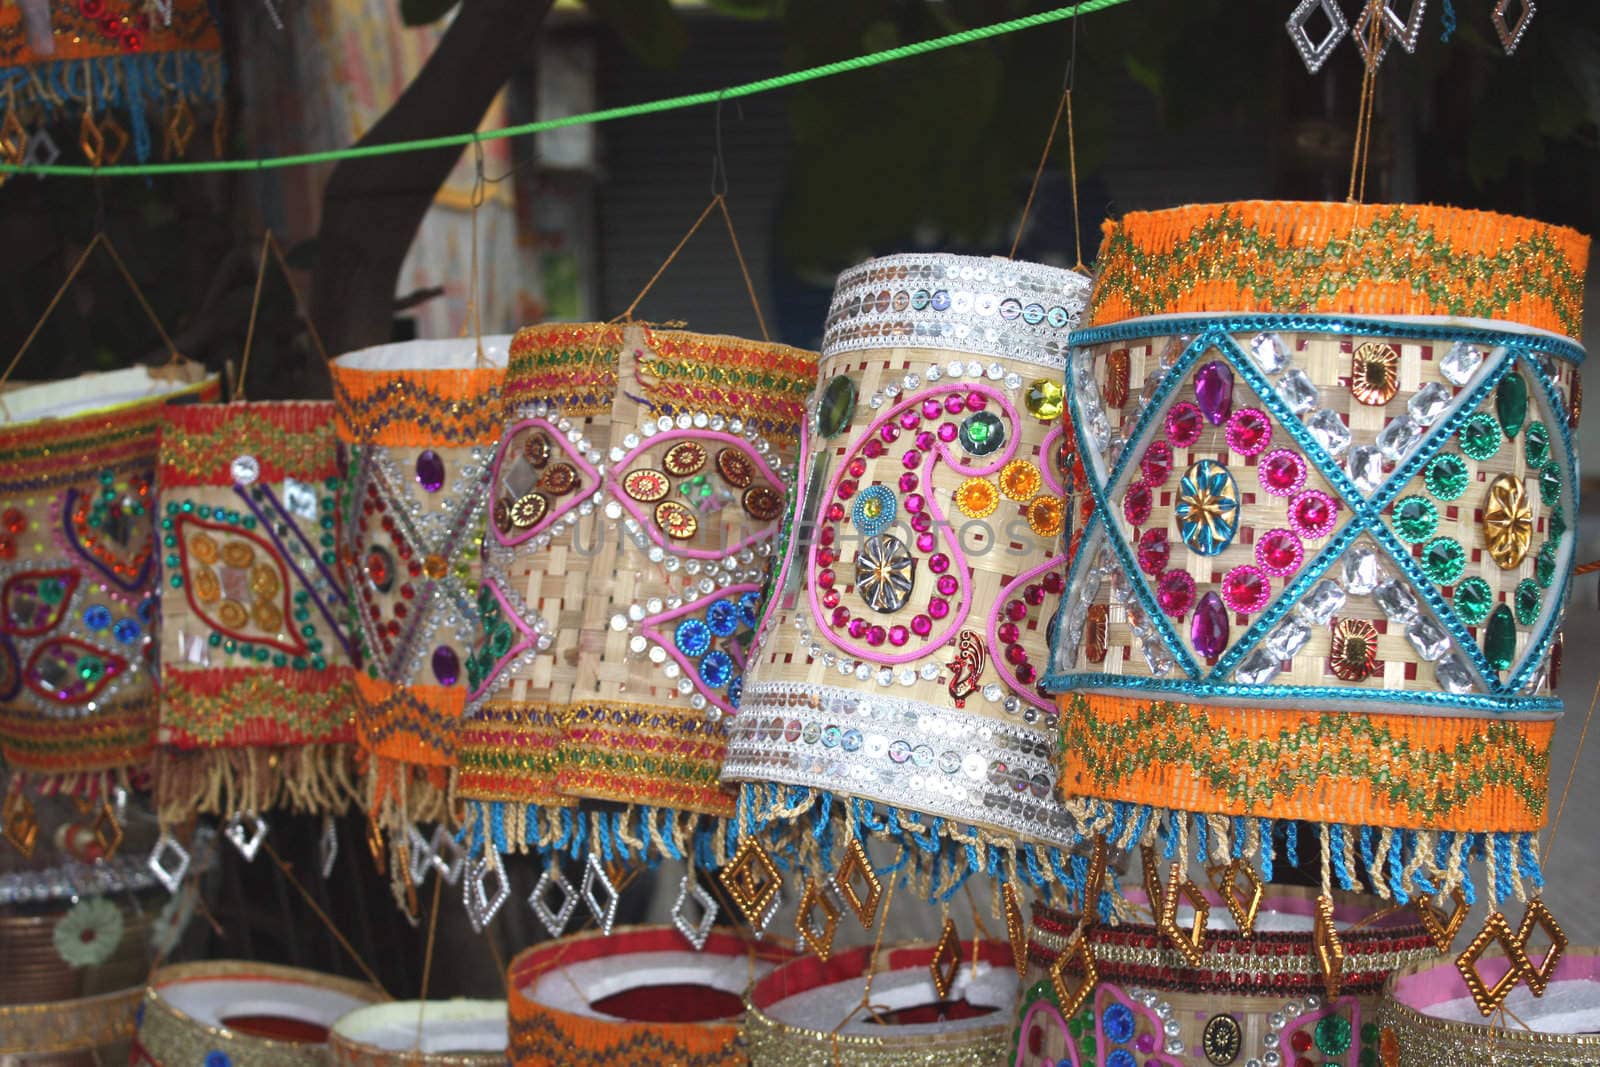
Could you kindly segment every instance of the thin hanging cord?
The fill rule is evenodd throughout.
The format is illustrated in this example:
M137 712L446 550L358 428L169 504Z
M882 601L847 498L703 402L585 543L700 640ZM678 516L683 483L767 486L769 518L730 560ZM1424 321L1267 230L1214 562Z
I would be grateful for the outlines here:
M1600 678L1596 683L1580 735L1573 761L1544 845L1544 861L1547 868L1550 864L1550 859L1564 810L1580 764L1588 732L1594 717L1597 703L1600 702Z
M361 970L370 983L387 998L388 994L381 981L351 944L340 929L323 910L305 887L295 875L291 867L278 854L268 840L263 839L262 846L268 856L279 869L341 946Z
M1358 173L1363 193L1365 178L1365 156L1370 134L1371 106L1374 95L1380 43L1384 32L1383 11L1385 0L1366 0L1369 23L1366 54L1358 110L1358 121L1355 134L1347 199L1352 202L1358 202Z
M432 899L425 951L424 964L420 986L415 1050L421 1051L422 1046L426 1005L433 961L441 892L444 879L442 875L435 871L435 886Z
M260 306L269 252L270 231L263 238L259 258L257 275L247 328L247 334L233 397L236 402L246 399L247 370L251 354Z
M478 236L480 207L485 201L484 159L481 141L475 138L473 142L475 157L475 178L471 198L471 254L469 304L469 322L475 338L477 367L486 367L487 363L482 344L481 313L481 295L479 291L479 253Z
M1016 254L1063 115L1067 116L1069 161L1075 247L1076 269L1082 270L1084 266L1081 251L1081 227L1079 215L1078 184L1076 164L1075 135L1072 117L1071 97L1075 81L1076 57L1078 37L1077 5L1074 5L1069 60L1063 82L1063 90L1026 198L1008 257L1014 259Z
M771 339L753 283L735 231L734 225L724 196L718 196L715 201L721 210L752 307L756 316L763 340L770 343Z
M640 303L659 279L721 200L721 196L714 196L695 221L622 314L610 321L631 321L633 313Z

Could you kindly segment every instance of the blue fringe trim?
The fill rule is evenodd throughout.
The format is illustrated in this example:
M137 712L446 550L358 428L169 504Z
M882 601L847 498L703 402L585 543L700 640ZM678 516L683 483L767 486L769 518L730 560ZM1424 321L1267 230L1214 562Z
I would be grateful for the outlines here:
M151 127L165 124L167 111L182 95L194 108L215 104L222 98L226 71L218 52L191 50L135 53L97 58L47 62L0 69L0 93L27 113L39 115L45 123L79 118L91 95L95 112L114 111L125 118L134 154L141 163L149 161L154 145Z
M1478 890L1471 871L1474 863L1493 873L1486 890L1495 906L1515 895L1519 878L1525 892L1537 894L1544 885L1535 832L1467 833L1444 831L1393 830L1389 849L1381 851L1381 827L1335 824L1311 825L1314 833L1326 834L1332 879L1343 890L1378 890L1403 905L1419 895L1430 895L1448 887L1446 880L1449 871L1460 871L1459 884L1470 903L1476 902ZM1192 850L1196 857L1214 854L1207 820L1167 810L1119 802L1087 801L1085 826L1104 826L1108 845L1127 850L1144 840L1153 819L1164 842L1159 854L1167 861L1177 859L1180 819L1190 819ZM1272 880L1274 843L1279 842L1290 865L1298 866L1300 846L1298 821L1255 818L1261 846L1253 855L1244 848L1250 821L1242 817L1230 817L1229 856L1251 858L1264 881ZM1074 855L1053 880L1066 887L1073 898L1080 896L1088 863ZM1109 919L1109 899L1101 900L1101 915ZM1347 842L1357 864L1347 862Z
M680 821L691 820L695 823L688 842L696 864L701 870L716 870L731 856L738 838L732 821L670 809L634 805L625 809L522 806L503 802L467 801L466 820L455 838L473 860L490 849L502 854L517 852L548 858L562 853L577 860L593 849L604 861L639 864L652 869L664 860L681 861L689 858L677 841ZM513 839L512 826L521 826L521 836Z
M929 902L942 903L951 899L974 874L1001 884L1014 880L1039 891L1047 899L1064 892L1070 901L1081 899L1088 867L1084 857L1053 846L1018 841L1014 847L975 843L976 827L865 799L841 796L807 787L764 783L741 784L735 818L729 826L738 836L727 841L730 853L745 837L760 839L782 871L797 869L802 861L796 835L809 834L805 857L821 863L823 875L834 872L844 843L850 839L885 839L901 846L893 863L876 869L880 877L914 870L927 880ZM767 814L779 811L799 811L792 820ZM1109 893L1100 905L1109 918L1111 901Z

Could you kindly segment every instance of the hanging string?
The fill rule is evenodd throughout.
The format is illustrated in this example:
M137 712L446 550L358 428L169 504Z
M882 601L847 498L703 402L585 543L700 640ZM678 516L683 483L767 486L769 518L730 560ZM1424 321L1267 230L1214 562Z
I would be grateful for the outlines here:
M841 1031L857 1015L864 1011L883 1024L882 1006L873 1006L870 1002L872 985L877 972L880 949L887 927L898 878L890 878L884 904L873 944L860 1000L850 1011L830 1032L834 1067L842 1067L843 1061L839 1040Z
M1347 199L1351 202L1360 202L1364 194L1378 62L1380 57L1379 46L1385 34L1384 13L1385 0L1366 0L1368 23L1364 69L1358 109L1358 121L1355 134Z
M475 177L471 197L471 256L468 313L468 322L474 334L476 350L476 365L481 368L488 365L482 345L479 280L479 253L478 236L480 207L485 202L486 190L482 142L475 138L473 142L475 158Z
M1064 112L1068 120L1068 145L1075 248L1076 269L1083 270L1075 143L1071 98L1075 77L1078 30L1078 21L1075 16L1072 21L1072 32L1068 65L1063 81L1063 89L1023 207L1008 258L1015 258L1040 183ZM1076 16L1078 5L1073 5L1073 15Z
M263 238L259 256L257 274L247 328L247 332L238 375L233 394L233 400L240 401L245 400L248 364L252 350L269 253L269 235Z
M1547 835L1544 847L1544 864L1548 868L1551 862L1551 857L1564 810L1579 767L1590 726L1595 714L1597 703L1600 703L1600 679L1597 679L1568 775Z
M320 906L294 873L292 867L279 856L269 840L263 839L261 844L268 856L279 869L292 887L296 889L317 917L329 931L374 987L388 999L388 993L381 981L337 926Z
M442 875L435 871L433 894L426 941L423 971L420 986L416 1038L414 1049L421 1052L422 1047L426 1005L433 961L442 886L444 880Z
M7 382L55 309L78 276L96 248L103 248L110 258L169 352L172 365L181 362L182 357L136 281L104 231L97 231L78 258L40 317L36 322L0 376L0 386Z
M263 290L263 285L270 253L278 266L292 297L297 317L305 326L313 347L325 365L331 368L332 360L307 310L299 288L295 285L287 259L274 233L269 229L264 232L246 338L233 399L240 402L246 398L247 371L250 359Z

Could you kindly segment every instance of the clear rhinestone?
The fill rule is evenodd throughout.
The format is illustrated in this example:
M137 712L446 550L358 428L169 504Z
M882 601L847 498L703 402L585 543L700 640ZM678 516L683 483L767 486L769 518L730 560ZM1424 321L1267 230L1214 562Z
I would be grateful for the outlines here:
M1013 372L1007 374L1003 383L1008 390L1013 391L1020 389L1022 385L1022 379L1020 374Z
M1345 590L1332 578L1323 578L1305 596L1297 607L1296 612L1307 625L1318 627L1327 625L1335 614L1343 608L1347 598Z
M1405 634L1422 659L1430 662L1437 661L1451 649L1451 638L1433 619L1426 617L1419 617L1407 625Z
M1377 551L1369 544L1362 543L1355 546L1344 555L1341 564L1343 579L1346 591L1352 595L1367 595L1388 577L1380 562Z
M1473 674L1464 658L1458 652L1445 656L1436 662L1434 668L1436 680L1446 691L1457 695L1471 692L1476 688Z
M1410 453L1422 436L1423 428L1409 416L1403 414L1393 418L1378 435L1376 439L1377 446L1383 457L1393 463L1397 463Z
M247 486L256 482L260 475L260 464L254 455L243 454L236 457L230 465L230 475L235 483L242 486Z
M1451 383L1458 386L1464 386L1473 378L1483 362L1483 353L1477 347L1464 342L1455 342L1439 363L1439 371Z
M1407 401L1407 410L1410 417L1419 427L1432 426L1449 406L1453 398L1451 390L1437 382L1428 382Z
M559 864L553 864L544 871L527 899L531 908L552 937L561 937L579 901L578 894L560 871ZM548 901L551 891L555 890L558 903L553 908Z
M1256 363L1265 374L1271 376L1278 374L1289 366L1291 355L1287 347L1277 333L1264 333L1255 336L1250 343L1249 350Z
M1141 641L1141 650L1151 674L1157 676L1163 676L1171 672L1175 665L1173 658L1164 645L1158 638L1152 637Z
M1398 580L1392 580L1379 585L1373 592L1373 597L1378 606L1391 621L1405 623L1417 618L1419 614L1419 605L1415 596L1408 587Z
M899 683L903 686L911 686L915 684L917 680L917 672L915 668L909 667L905 667L900 670L898 677Z
M894 673L891 667L880 667L876 674L876 681L881 686L891 686L894 682Z
M1336 412L1330 409L1324 408L1316 411L1304 420L1306 429L1317 442L1330 456L1337 457L1344 453L1350 443L1351 435L1349 430Z
M1377 446L1369 445L1357 445L1350 449L1347 458L1347 467L1349 475L1361 492L1370 495L1382 484L1384 476L1382 454Z
M940 665L934 662L928 662L923 664L920 670L920 674L923 680L930 681L936 680L940 677L941 671Z
M1269 654L1280 662L1289 660L1305 646L1310 637L1310 629L1298 619L1291 616L1283 620L1264 640L1263 646Z
M676 927L698 952L703 949L713 928L719 909L715 899L695 880L692 870L681 878L680 890L671 913L672 921ZM699 912L698 920L691 919L692 911L697 908Z
M1004 694L1003 687L997 683L992 682L987 684L983 688L983 694L986 700L992 702L998 702Z
M1278 384L1280 394L1293 413L1299 415L1315 407L1320 398L1317 388L1305 371L1297 368L1285 375Z
M620 896L605 870L597 853L591 852L588 856L582 883L581 894L603 935L609 936L614 924Z
M863 682L868 681L872 678L873 672L871 665L864 662L856 664L854 672L856 678Z
M1237 683L1247 685L1260 685L1271 681L1281 671L1281 662L1263 648L1256 648L1243 658L1234 671L1234 679Z

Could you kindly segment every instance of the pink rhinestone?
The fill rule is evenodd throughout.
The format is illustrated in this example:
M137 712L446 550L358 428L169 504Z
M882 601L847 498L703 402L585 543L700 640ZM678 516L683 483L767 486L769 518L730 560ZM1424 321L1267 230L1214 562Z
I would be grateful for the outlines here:
M947 396L944 402L945 411L950 415L960 414L964 408L964 398L958 394L952 394Z
M1188 402L1180 402L1171 408L1166 417L1166 430L1171 442L1179 447L1187 448L1198 442L1205 428L1205 419L1199 408L1195 404Z
M1295 497L1289 507L1291 525L1301 537L1313 539L1327 536L1336 527L1338 516L1338 502L1328 494L1315 490L1307 490Z
M860 639L864 637L868 629L868 625L865 619L857 617L850 620L848 626L848 632L851 637L856 639Z
M946 443L954 441L957 435L957 427L952 423L942 423L938 429L938 436L940 440Z
M881 646L887 638L887 631L883 626L875 625L869 628L866 635L866 639L869 645L876 647Z
M921 461L921 453L914 449L906 451L902 457L902 463L905 468L910 469L914 469Z
M1037 677L1037 669L1030 663L1025 662L1016 668L1015 674L1019 682L1025 685L1032 684Z
M900 415L899 420L901 428L908 431L915 430L919 424L920 420L917 414L914 410L907 410Z
M1170 569L1163 573L1158 580L1157 595L1158 604L1166 614L1174 618L1181 618L1188 613L1194 604L1196 589L1194 578L1187 572L1177 569Z
M941 406L938 400L930 398L923 401L921 407L923 418L932 419L939 417Z
M850 476L858 479L865 475L866 469L866 463L864 459L860 457L856 457L851 460L847 466L847 470Z
M1141 481L1129 486L1124 495L1123 504L1124 517L1134 527L1141 527L1149 520L1153 505L1153 495L1149 487Z
M1142 534L1139 541L1137 555L1137 562L1141 571L1153 577L1165 570L1170 558L1171 548L1166 529L1149 529Z
M966 406L969 410L974 411L982 410L986 404L986 397L980 392L975 391L967 396L966 401Z
M1026 618L1028 613L1026 604L1021 599L1014 599L1007 602L1004 609L1004 617L1011 621L1019 622Z
M935 619L942 619L948 615L949 609L948 603L944 600L939 598L934 598L929 601L928 614Z
M917 635L921 637L927 637L931 632L931 621L928 615L922 614L913 616L910 626L912 631Z
M925 533L931 530L933 523L932 516L926 510L913 515L911 522L912 529L919 533Z
M869 439L864 443L863 452L866 457L875 459L882 456L885 451L882 443L876 439Z
M1271 439L1271 425L1265 413L1256 408L1244 408L1236 412L1229 418L1225 435L1229 448L1234 452L1247 457L1257 455L1267 447Z
M916 434L915 440L915 444L918 449L925 451L930 451L934 446L934 437L933 433L924 430Z
M844 479L837 485L836 494L840 499L848 500L854 495L858 488L858 483L852 479Z
M904 505L907 512L911 514L917 514L923 510L925 502L923 497L919 494L913 493L905 498Z
M1258 462L1258 478L1262 488L1271 495L1283 497L1292 496L1303 486L1306 476L1305 462L1299 455L1286 449L1279 449L1264 454Z
M1020 628L1014 623L1007 621L998 627L996 633L999 640L1004 644L1015 644L1020 638Z
M937 542L935 536L930 533L919 533L916 539L916 545L919 551L924 552L931 552L935 547Z
M948 571L950 563L949 557L942 553L936 553L930 557L928 564L929 570L935 574L942 574Z
M850 620L850 611L841 605L833 610L831 621L835 628L841 628L847 625Z
M906 472L901 475L899 481L899 486L902 493L909 493L914 491L919 483L918 476L913 472Z
M820 598L823 608L832 609L839 605L840 595L837 590L829 588L825 591Z
M950 574L944 574L939 577L936 583L936 588L939 593L947 597L955 595L958 589L959 584L955 576Z
M886 423L879 429L879 435L883 442L888 443L892 442L898 438L900 432L899 428L892 423Z
M1255 613L1265 607L1270 597L1271 589L1269 580L1257 567L1247 565L1233 567L1224 575L1222 583L1222 596L1231 611L1241 614Z
M1266 533L1255 545L1256 563L1268 574L1281 577L1292 574L1298 570L1303 560L1303 548L1299 540L1292 531L1285 529L1274 529Z
M909 639L909 630L903 625L894 625L888 629L888 639L891 645L897 646L902 646L906 644Z
M1173 453L1171 445L1165 440L1155 439L1146 449L1140 463L1141 471L1144 481L1152 487L1159 487L1165 484L1169 477L1173 466Z
M1026 651L1018 644L1010 644L1005 650L1004 654L1008 663L1014 666L1019 665L1027 661Z

